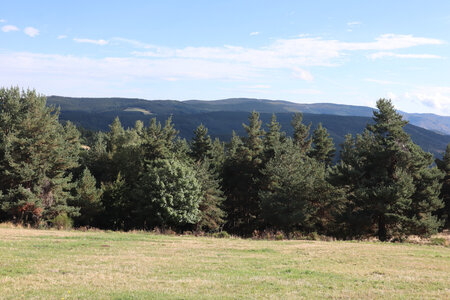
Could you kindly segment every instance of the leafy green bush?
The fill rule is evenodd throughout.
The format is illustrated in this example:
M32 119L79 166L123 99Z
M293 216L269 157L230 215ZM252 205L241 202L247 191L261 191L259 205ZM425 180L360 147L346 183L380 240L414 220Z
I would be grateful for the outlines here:
M57 216L51 220L50 221L53 226L59 230L64 229L68 229L72 228L73 222L71 218L64 213Z
M220 231L222 232L217 232L212 235L215 238L229 238L231 237L229 233L225 231Z

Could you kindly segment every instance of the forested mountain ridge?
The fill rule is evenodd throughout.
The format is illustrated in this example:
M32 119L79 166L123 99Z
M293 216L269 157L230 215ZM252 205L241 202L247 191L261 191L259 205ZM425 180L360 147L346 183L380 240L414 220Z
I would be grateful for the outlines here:
M373 108L364 106L347 105L328 103L315 103L309 104L297 103L280 100L273 100L246 98L234 98L210 101L196 100L179 101L173 100L148 100L133 98L78 98L54 96L47 97L48 103L61 107L62 111L107 112L121 112L127 109L139 108L157 115L167 113L177 114L178 113L195 113L225 111L235 111L252 112L253 110L263 113L281 113L296 112L345 116L353 116L372 117ZM450 135L450 117L431 114L421 114L400 112L406 120L409 120L411 124L440 133Z
M232 99L212 101L204 101L192 100L188 101L127 99L123 98L72 98L52 96L47 98L48 104L61 107L60 120L69 120L88 129L97 130L108 130L115 117L119 117L124 127L133 127L136 120L142 120L146 125L151 118L155 117L162 122L172 115L176 129L180 131L180 137L191 139L195 128L202 122L209 130L209 134L222 140L230 140L232 130L241 135L245 134L241 123L246 122L249 112L255 110L261 113L263 124L269 123L272 113L276 113L279 122L288 135L292 135L291 119L294 111L302 108L305 123L312 123L313 130L320 122L328 130L336 145L341 145L347 133L356 134L362 132L367 123L371 122L372 108L359 106L352 106L332 104L300 104L283 101L276 101L249 99ZM405 129L421 147L437 156L444 152L446 146L450 141L450 135L443 135L408 123ZM365 115L360 116L351 114ZM431 115L435 117L441 116Z

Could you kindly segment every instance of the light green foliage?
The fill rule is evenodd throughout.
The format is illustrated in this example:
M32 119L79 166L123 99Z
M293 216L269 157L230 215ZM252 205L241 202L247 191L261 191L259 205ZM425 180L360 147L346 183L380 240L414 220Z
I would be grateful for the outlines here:
M141 220L141 224L145 229L149 226L177 226L185 224L195 224L199 219L200 214L199 207L202 197L202 188L196 177L194 170L176 159L157 159L149 164L139 180L137 194L139 197L138 219Z

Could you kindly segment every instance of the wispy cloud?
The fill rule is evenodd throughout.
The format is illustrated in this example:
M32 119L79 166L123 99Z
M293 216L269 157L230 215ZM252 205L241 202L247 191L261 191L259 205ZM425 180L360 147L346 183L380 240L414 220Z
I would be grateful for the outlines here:
M258 85L254 85L246 86L246 88L253 89L270 89L271 87L270 85L256 84Z
M100 45L107 45L109 42L105 40L101 39L97 40L84 38L74 38L73 40L78 43L86 43Z
M411 100L420 102L424 105L440 111L444 114L450 114L450 86L428 86L426 87L419 87L409 92L405 93L405 98Z
M293 76L297 78L299 78L306 81L313 81L314 79L313 75L310 72L300 68L296 67L293 70Z
M398 84L400 83L392 81L384 80L374 79L370 78L367 78L363 80L365 81L379 84L386 85L391 85Z
M31 37L35 37L35 36L39 35L39 30L33 27L27 27L24 29L24 33L29 36Z
M59 35L58 34L57 39L66 39L67 37L67 35Z
M292 90L288 90L288 92L292 94L307 95L317 95L322 94L322 91L315 89L294 89Z
M0 65L4 74L16 74L17 83L34 79L38 73L43 78L48 78L49 82L66 78L82 81L86 80L110 86L122 81L155 79L172 81L189 79L210 80L233 80L255 82L262 81L271 70L283 71L295 78L311 82L315 80L311 68L318 66L325 67L333 67L345 64L350 56L359 54L364 56L371 52L383 52L423 45L439 45L445 43L440 40L409 35L386 34L380 36L369 42L346 42L315 37L298 37L290 39L278 39L265 46L252 48L226 45L219 47L190 47L180 48L162 47L122 38L113 38L106 40L99 40L75 38L74 42L113 46L117 43L125 43L135 48L130 57L116 57L92 58L70 55L50 55L34 53L0 53ZM7 84L12 78L0 77Z
M368 55L368 57L372 59L377 59L386 57L403 58L422 59L443 59L444 57L438 55L428 54L401 54L390 52L378 52Z
M0 23L5 23L7 21L4 19L0 19Z
M350 21L352 22L349 22L346 24L350 27L357 26L363 24L359 21Z
M19 30L19 28L13 25L6 25L4 26L0 29L4 32L8 32L17 31Z
M256 32L252 32L251 31L250 36L255 36L260 34L260 32L254 31Z

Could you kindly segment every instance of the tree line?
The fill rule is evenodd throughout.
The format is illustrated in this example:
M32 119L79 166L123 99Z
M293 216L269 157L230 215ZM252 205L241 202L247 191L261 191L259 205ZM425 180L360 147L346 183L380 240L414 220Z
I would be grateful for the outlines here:
M73 225L118 230L169 228L176 231L227 232L246 237L265 230L282 231L287 235L297 232L306 234L314 232L345 239L375 236L381 240L400 239L412 234L427 236L449 226L450 172L450 143L441 161L417 146L403 129L407 122L397 113L390 100L380 99L373 114L374 124L368 124L363 133L355 136L347 135L340 151L340 161L333 164L336 148L326 129L320 124L313 130L303 122L301 113L294 113L291 124L294 132L292 137L285 135L274 114L265 131L257 112L251 113L247 124L243 124L247 136L233 135L228 143L209 137L207 128L200 124L190 142L180 138L170 118L163 124L152 118L148 127L138 120L133 128L124 128L117 117L110 126L109 131L83 134L70 121L63 124L58 121L59 109L46 105L46 98L32 90L22 91L18 88L2 88L0 92L0 221L10 221L40 227Z

